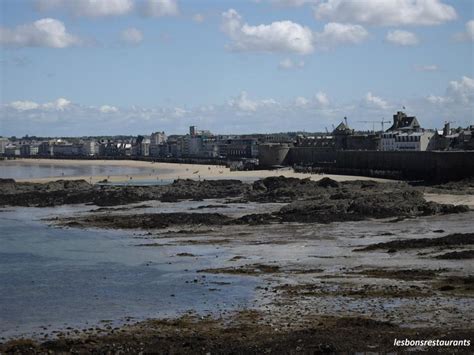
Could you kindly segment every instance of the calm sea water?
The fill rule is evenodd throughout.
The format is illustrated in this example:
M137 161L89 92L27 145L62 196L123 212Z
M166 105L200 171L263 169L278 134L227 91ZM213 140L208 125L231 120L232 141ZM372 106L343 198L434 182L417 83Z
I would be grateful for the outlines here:
M44 325L50 330L63 329L67 326L80 327L97 324L102 320L112 320L118 324L127 316L137 319L172 316L191 310L203 313L212 313L224 309L231 309L246 305L252 297L255 281L235 276L209 275L205 278L196 270L206 268L230 257L223 249L206 246L189 246L141 247L136 245L147 242L137 237L138 232L95 230L65 229L49 226L42 218L89 210L89 206L50 208L17 208L0 211L0 337L39 336ZM199 258L175 256L180 252L198 253ZM221 282L226 282L225 289L215 285Z
M0 178L11 178L15 179L32 178L60 177L81 176L97 176L130 175L145 175L150 174L153 176L159 176L159 174L170 172L170 170L162 167L157 168L151 167L132 167L122 166L100 165L75 165L72 161L70 165L46 164L35 164L19 161L0 161Z

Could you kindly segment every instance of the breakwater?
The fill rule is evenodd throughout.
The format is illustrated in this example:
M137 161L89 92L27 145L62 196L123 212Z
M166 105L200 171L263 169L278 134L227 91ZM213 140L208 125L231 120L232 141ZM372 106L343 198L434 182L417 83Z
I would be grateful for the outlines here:
M474 176L474 151L409 151L405 152L397 151L339 151L323 150L312 147L291 147L283 161L287 165L294 166L313 167L318 169L322 172L331 173L406 179L414 180L441 181L457 180Z

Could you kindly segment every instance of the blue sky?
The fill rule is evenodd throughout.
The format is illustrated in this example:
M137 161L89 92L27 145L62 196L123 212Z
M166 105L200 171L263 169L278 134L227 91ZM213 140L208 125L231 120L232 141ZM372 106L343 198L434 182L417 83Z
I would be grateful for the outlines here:
M284 0L238 1L121 0L1 0L0 48L0 135L33 135L147 134L161 129L169 133L182 133L192 124L220 133L238 133L307 130L321 131L347 116L351 125L360 129L369 129L373 126L359 121L388 119L404 105L408 113L416 115L425 127L439 128L447 119L463 126L474 123L474 2L467 0Z

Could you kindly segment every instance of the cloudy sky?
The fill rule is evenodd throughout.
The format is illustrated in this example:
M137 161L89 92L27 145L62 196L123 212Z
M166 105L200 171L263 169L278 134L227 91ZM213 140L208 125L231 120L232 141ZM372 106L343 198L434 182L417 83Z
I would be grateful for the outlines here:
M361 129L380 129L380 124L359 122L390 120L394 112L405 106L407 113L416 115L425 127L440 128L445 120L453 121L456 127L474 123L474 2L470 0L231 0L0 0L0 135L65 135L148 134L159 129L171 133L184 133L191 124L220 133L276 132L281 131L323 131L347 116L351 126Z

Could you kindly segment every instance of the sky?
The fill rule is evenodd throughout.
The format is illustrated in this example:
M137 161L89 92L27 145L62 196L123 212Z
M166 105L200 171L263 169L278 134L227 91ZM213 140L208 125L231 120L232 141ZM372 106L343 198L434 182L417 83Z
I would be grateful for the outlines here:
M457 127L474 124L474 0L121 0L0 0L0 136L22 135L62 136L140 134L163 131L169 134L185 134L191 124L218 133L258 133L331 130L347 116L350 127L363 130L381 129L381 121L391 121L394 113L400 110L417 117L423 127L440 129L447 120Z

